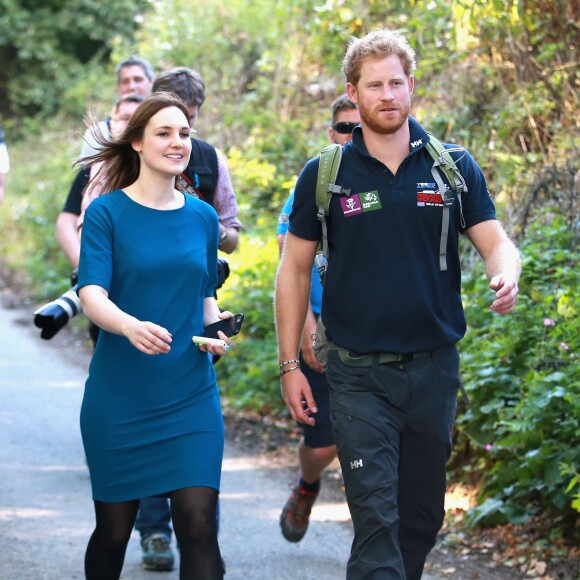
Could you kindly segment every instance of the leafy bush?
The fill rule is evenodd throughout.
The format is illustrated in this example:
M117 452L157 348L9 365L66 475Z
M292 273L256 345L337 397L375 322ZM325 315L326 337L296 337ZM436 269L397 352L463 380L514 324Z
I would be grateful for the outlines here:
M0 59L3 63L0 72L0 89L5 96L0 103L0 114L20 116L39 114L46 117L66 108L70 112L82 114L88 95L75 94L74 87L85 73L85 67L107 60L113 46L120 37L130 38L136 29L138 19L147 10L149 3L145 0L121 0L94 2L83 0L73 0L66 2L55 2L51 0L22 0L18 2L0 0ZM102 87L97 83L92 90Z
M279 258L275 230L276 220L272 217L259 224L256 230L242 240L241 251L234 254L230 260L231 275L223 289L219 291L219 303L222 308L246 314L242 332L235 338L233 351L218 362L218 377L221 392L226 396L233 407L255 409L265 414L284 412L280 392L277 359L277 345L274 324L273 305L274 279Z
M72 164L80 148L80 138L76 133L80 128L63 124L60 118L40 123L29 120L25 133L26 140L16 143L9 143L11 160L11 170L7 177L5 201L0 206L0 227L2 234L0 241L1 254L11 267L27 274L30 292L40 301L55 298L70 286L71 267L58 247L54 237L55 220L63 205L74 175Z
M546 211L531 225L521 246L523 269L520 285L520 300L515 312L506 317L496 316L489 312L490 294L487 281L478 271L472 271L464 278L468 332L461 344L465 384L472 404L458 419L459 450L471 449L471 470L482 476L481 498L488 499L471 513L471 522L492 524L507 520L515 521L539 508L571 513L571 499L580 493L577 471L580 461L580 307L578 300L578 281L577 239L563 217Z

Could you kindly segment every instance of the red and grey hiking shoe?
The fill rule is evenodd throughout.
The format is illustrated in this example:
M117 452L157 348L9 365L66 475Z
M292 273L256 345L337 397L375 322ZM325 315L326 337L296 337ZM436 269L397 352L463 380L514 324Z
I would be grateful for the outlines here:
M291 495L283 509L280 520L280 524L283 536L290 542L299 542L304 536L308 527L310 514L319 492L314 492L308 491L298 483L293 489Z

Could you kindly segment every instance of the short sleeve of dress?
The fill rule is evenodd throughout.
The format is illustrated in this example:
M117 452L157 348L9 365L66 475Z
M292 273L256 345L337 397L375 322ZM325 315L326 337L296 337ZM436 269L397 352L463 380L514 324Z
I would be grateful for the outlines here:
M113 221L112 216L105 204L100 202L102 198L92 203L86 211L81 240L81 249L79 266L78 289L88 285L96 285L102 287L109 292L112 278L113 249Z

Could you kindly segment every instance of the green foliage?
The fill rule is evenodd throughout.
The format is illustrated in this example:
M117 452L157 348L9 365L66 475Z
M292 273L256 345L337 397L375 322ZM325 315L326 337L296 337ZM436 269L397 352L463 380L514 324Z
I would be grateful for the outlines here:
M578 494L578 478L573 473L580 463L580 309L578 286L580 279L577 255L577 239L562 217L545 210L528 229L521 247L523 268L519 303L515 312L507 317L494 316L488 309L491 296L487 280L475 270L465 276L463 290L469 301L465 306L469 329L461 347L465 382L472 404L457 420L461 446L468 442L477 471L483 475L482 497L489 499L471 513L471 522L493 524L505 519L516 521L533 506L556 511L569 511L573 493Z
M570 482L565 492L573 495L572 508L579 512L580 512L580 474L574 466L562 464L560 467L563 475L567 476L571 476Z
M26 273L30 283L29 289L40 301L54 298L70 286L71 267L60 251L54 238L54 227L57 216L63 205L74 175L72 163L81 146L73 128L61 125L58 120L50 120L42 123L30 121L26 128L27 139L15 145L10 144L11 170L7 177L5 202L0 205L0 253L10 266Z
M523 508L512 503L492 498L488 498L469 512L468 517L468 523L472 526L478 525L493 526L504 524L508 521L515 524L525 522L531 514Z
M0 60L3 64L0 73L0 90L9 97L1 104L3 114L28 115L40 112L44 115L50 115L68 105L73 112L83 111L85 100L68 102L72 97L71 86L76 78L83 76L83 69L92 60L104 62L110 54L115 39L119 37L131 37L136 27L136 19L148 5L147 0L119 0L94 2L87 0L77 0L66 2L59 0L24 1L0 0Z
M460 66L449 68L438 82L449 89L440 96L447 107L445 114L448 127L456 127L452 136L474 150L476 157L490 180L491 189L498 199L509 200L513 211L512 231L517 232L526 224L521 222L531 201L529 194L541 182L550 197L558 179L542 174L547 166L560 167L566 158L577 158L580 139L573 112L579 109L577 50L577 28L573 5L565 0L530 0L522 3L517 0L457 0L453 3L453 15ZM439 108L429 94L422 105Z
M243 241L243 251L233 255L230 261L232 274L220 292L220 307L236 312L242 312L246 315L242 331L235 339L235 349L218 363L218 377L221 392L227 396L232 406L240 408L251 408L266 413L274 412L280 413L283 407L280 393L277 360L277 346L274 326L273 301L274 277L279 258L279 252L275 235L275 221L271 219L259 223L257 230L247 235Z

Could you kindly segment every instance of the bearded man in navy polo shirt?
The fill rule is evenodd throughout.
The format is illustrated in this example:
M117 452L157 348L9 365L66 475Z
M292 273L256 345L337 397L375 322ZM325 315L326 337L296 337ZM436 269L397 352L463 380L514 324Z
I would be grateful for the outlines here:
M443 200L452 192L445 174L440 174L446 191L441 191L432 172L433 160L425 146L431 137L410 114L416 55L406 40L397 33L382 29L350 42L343 64L347 95L358 105L362 125L354 129L352 142L345 145L336 182L345 193L332 196L327 217L329 257L322 307L329 348L326 373L331 399L331 417L355 534L347 570L347 579L419 579L444 518L445 466L451 451L451 435L460 383L457 344L467 330L460 294L459 234L464 234L482 256L490 283L490 309L497 314L509 314L517 304L520 255L500 225L483 174L467 150L448 145L468 188L450 207L448 228L443 218ZM315 199L319 157L308 162L298 179L285 247L276 284L276 314L283 399L294 419L312 425L317 404L296 359L308 304L312 263L322 234Z

